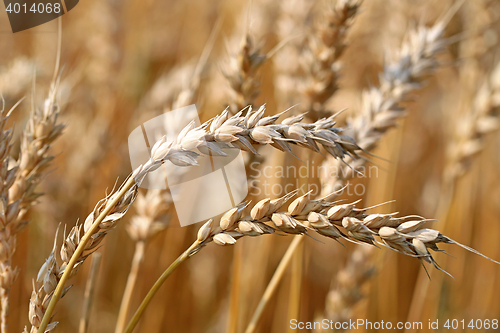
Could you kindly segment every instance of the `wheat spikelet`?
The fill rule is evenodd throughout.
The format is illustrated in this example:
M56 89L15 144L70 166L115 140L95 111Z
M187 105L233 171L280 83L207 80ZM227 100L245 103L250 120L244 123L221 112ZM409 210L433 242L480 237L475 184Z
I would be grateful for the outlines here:
M244 202L228 210L216 223L212 218L199 229L196 240L165 272L153 287L125 330L128 333L132 331L154 294L165 280L179 264L198 253L207 245L212 242L222 246L236 244L237 240L243 237L256 237L269 234L308 235L313 232L337 241L345 240L359 244L363 243L375 246L382 246L405 255L417 258L432 264L438 270L448 273L441 269L428 250L441 251L436 245L440 243L448 243L457 245L499 264L486 256L443 235L439 231L422 227L428 220L418 216L395 217L395 214L369 214L365 213L371 208L360 208L356 207L357 202L339 205L329 201L339 193L333 193L321 199L315 200L309 199L309 193L297 198L289 204L287 209L282 209L284 205L298 191L294 191L275 199L266 198L258 202L250 210L249 203Z
M165 272L153 287L125 330L126 333L131 332L156 291L177 266L188 258L198 253L211 242L223 246L236 244L237 240L243 237L256 237L268 234L309 235L313 232L337 241L344 240L358 244L365 243L376 247L383 246L402 254L413 257L431 264L437 269L448 274L438 266L429 250L443 252L436 245L442 243L454 244L494 262L500 264L471 248L457 242L435 230L423 227L428 220L422 217L413 215L398 217L393 214L368 214L369 207L360 209L355 205L359 202L339 205L329 201L339 193L333 193L321 199L314 200L310 199L308 194L298 197L289 204L287 209L282 209L284 205L298 191L294 191L275 199L266 198L258 202L250 210L249 203L244 202L227 211L217 222L212 219L208 221L199 229L196 240Z
M342 160L348 156L356 158L358 153L362 151L351 138L342 134L343 129L335 127L334 115L328 118L321 119L314 123L301 123L303 115L288 117L278 124L277 120L282 114L264 117L265 106L256 111L252 111L250 106L245 116L243 116L243 110L230 117L227 110L218 116L198 127L192 122L182 130L175 142L167 142L164 136L152 147L151 154L152 158L144 164L142 169L139 173L139 178L143 176L148 172L156 169L166 160L179 166L197 165L196 158L203 154L225 155L223 148L240 148L255 154L258 153L253 145L264 145L269 144L275 148L292 154L292 145L298 145L318 152L321 145L331 155Z
M413 215L396 217L394 213L386 214L366 214L373 207L360 208L356 206L359 202L338 205L329 201L339 194L335 192L321 199L314 200L309 198L309 193L303 195L292 201L286 210L281 210L285 202L295 195L295 191L280 198L274 199L266 198L255 204L251 209L247 209L248 203L241 203L223 214L217 225L212 219L200 228L197 239L199 244L191 250L191 254L197 253L205 246L212 241L219 245L234 245L239 238L246 236L256 237L266 234L275 234L308 235L313 231L323 236L331 238L337 241L346 240L359 244L364 243L378 247L382 246L408 256L414 257L432 264L436 269L441 270L428 250L440 251L436 244L443 243L455 244L484 257L483 255L443 235L439 231L422 227L428 220L422 217Z

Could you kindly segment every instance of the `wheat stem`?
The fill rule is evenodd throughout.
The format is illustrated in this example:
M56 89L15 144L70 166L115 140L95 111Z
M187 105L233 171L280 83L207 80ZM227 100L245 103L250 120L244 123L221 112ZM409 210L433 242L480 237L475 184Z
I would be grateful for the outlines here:
M228 322L227 332L232 333L238 332L239 314L240 310L241 290L241 268L243 257L243 248L241 243L240 246L236 246L234 250L233 257L231 280L229 309Z
M135 178L131 176L118 193L106 206L94 222L91 227L83 236L79 244L71 258L56 288L42 319L42 321L37 331L39 333L44 333L46 328L49 323L56 305L60 298L64 289L64 287L72 272L75 265L80 258L92 236L99 229L99 225L117 204L120 200L135 183Z
M288 319L298 319L300 312L300 306L302 286L302 280L304 268L304 242L300 242L299 246L293 256L292 267L291 266L290 290L288 306ZM294 329L290 327L288 329L288 333L293 333Z
M6 289L0 288L0 293L1 313L1 333L7 333L7 323L9 311L9 299L10 291Z
M294 237L294 238L283 257L266 289L244 333L253 333L255 330L258 322L264 309L271 297L274 293L278 285L281 280L288 265L293 257L295 251L303 241L303 235L298 235Z
M130 306L132 295L135 287L140 266L143 260L145 251L145 245L146 245L144 241L140 241L136 243L135 250L130 271L128 276L126 285L122 300L120 307L115 333L122 333L126 323L127 316Z
M197 239L193 244L176 259L162 274L151 288L146 296L141 303L139 307L132 318L129 322L123 333L131 333L134 329L143 313L161 286L166 280L175 270L176 268L190 257L190 253L193 249L199 245L199 241Z
M86 333L88 330L89 323L92 304L96 282L99 270L99 268L102 256L100 252L96 252L92 258L91 270L90 271L85 291L83 306L82 315L80 320L79 329L79 333Z

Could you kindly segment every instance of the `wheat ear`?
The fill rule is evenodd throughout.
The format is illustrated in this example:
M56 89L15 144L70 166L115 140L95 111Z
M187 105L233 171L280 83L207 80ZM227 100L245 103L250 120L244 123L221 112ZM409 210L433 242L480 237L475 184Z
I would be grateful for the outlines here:
M12 97L19 96L27 88L28 88L32 78L35 67L34 63L30 60L25 58L16 58L7 68L0 68L0 93L4 98L8 99Z
M0 233L0 293L1 317L1 328L3 333L7 328L7 321L9 305L9 291L16 279L18 274L18 268L12 268L12 256L15 250L16 244L16 239L15 231L8 226L16 220L19 202L13 203L9 203L9 199L8 192L16 178L17 168L9 168L9 155L12 145L12 129L8 129L6 125L11 113L17 105L17 104L9 111L5 110L5 102L2 98L2 108L0 112L0 142L2 143L0 154L0 173L1 215L2 229Z
M281 42L288 41L283 47L282 51L276 53L273 60L275 97L281 107L290 105L294 105L301 102L298 92L303 79L301 70L300 59L302 49L306 47L306 35L304 30L311 15L312 2L305 0L289 0L280 2L280 9L276 26L277 37Z
M448 273L441 269L428 250L439 251L438 244L443 243L459 245L496 263L500 263L489 258L453 240L436 230L424 228L424 224L430 220L415 215L396 217L395 213L385 214L368 214L367 210L373 207L360 208L356 206L360 201L347 204L337 204L330 201L339 194L333 193L321 199L314 200L309 198L309 194L302 195L291 202L286 209L282 209L287 201L298 192L294 191L282 197L274 199L267 198L257 202L250 210L248 202L244 202L225 212L217 223L212 219L208 221L199 229L196 241L169 267L157 281L145 298L127 326L125 333L131 333L145 309L160 286L175 269L179 265L190 257L198 253L211 242L222 246L236 244L237 240L243 237L254 237L271 234L305 235L311 236L312 231L320 236L331 238L337 241L343 240L359 244L363 243L377 247L385 247L402 254L413 257L431 264L438 270Z
M340 74L341 64L339 60L343 53L346 47L346 35L357 13L360 6L360 1L356 0L340 0L329 2L324 19L320 21L313 34L309 36L308 43L302 55L302 62L304 69L304 80L302 92L307 101L305 107L309 111L308 115L313 121L331 114L326 108L326 103L334 94L338 88L338 81Z
M3 207L2 216L3 228L0 232L0 241L3 245L2 256L0 264L0 274L2 278L2 285L0 291L0 297L2 305L2 332L6 331L9 306L9 291L16 279L18 272L17 268L12 267L12 257L16 249L17 234L23 230L29 222L26 218L27 212L41 194L36 192L36 188L53 158L49 151L51 145L62 133L65 126L58 122L59 109L55 100L58 83L56 80L50 88L49 95L45 101L42 108L35 108L31 114L21 140L21 149L20 156L14 167L9 167L6 159L10 148L10 135L4 131L5 146L3 158L4 180L2 198ZM2 129L4 129L9 114L2 113Z

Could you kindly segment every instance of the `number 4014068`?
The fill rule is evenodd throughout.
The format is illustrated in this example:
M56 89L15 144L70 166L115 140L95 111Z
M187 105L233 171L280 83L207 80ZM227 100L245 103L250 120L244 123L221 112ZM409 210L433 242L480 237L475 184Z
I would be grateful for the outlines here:
M456 329L463 329L468 328L481 330L482 329L488 330L491 329L498 330L499 326L499 320L497 319L490 320L488 319L483 320L479 319L475 320L471 320L469 323L464 320L460 320L454 319L452 320L448 319L445 323L443 327L449 329L455 330Z
M48 13L46 14L55 13L61 13L62 8L60 3L34 3L30 6L25 3L24 4L18 3L9 3L6 9L7 13L13 13L17 14L18 13Z

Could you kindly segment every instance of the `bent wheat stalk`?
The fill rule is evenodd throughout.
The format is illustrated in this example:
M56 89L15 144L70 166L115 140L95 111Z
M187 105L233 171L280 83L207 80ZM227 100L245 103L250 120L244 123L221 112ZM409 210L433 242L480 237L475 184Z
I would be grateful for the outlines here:
M333 193L321 199L314 200L309 198L309 194L302 195L291 202L285 210L281 209L284 205L298 191L294 191L276 199L263 199L248 209L248 202L243 202L226 212L216 224L212 218L199 229L196 241L172 263L157 281L148 293L126 328L125 333L131 333L154 295L167 278L179 265L190 257L198 253L211 242L222 246L236 244L237 240L243 237L255 237L267 234L311 236L312 232L339 242L344 240L358 244L367 244L377 247L381 246L428 263L444 273L450 274L441 269L431 254L429 250L443 252L436 246L440 243L455 244L496 263L500 263L487 257L480 253L447 237L436 230L424 228L424 224L430 220L415 215L396 217L394 213L388 214L368 214L367 211L373 207L360 208L356 206L360 201L340 205L330 201L339 194ZM252 321L250 327L255 327L256 321Z

